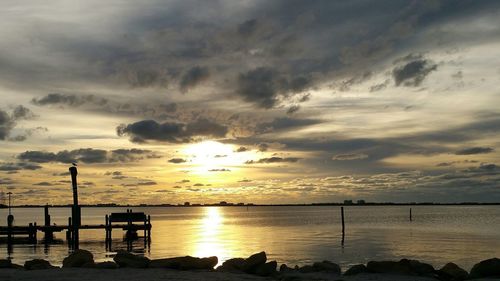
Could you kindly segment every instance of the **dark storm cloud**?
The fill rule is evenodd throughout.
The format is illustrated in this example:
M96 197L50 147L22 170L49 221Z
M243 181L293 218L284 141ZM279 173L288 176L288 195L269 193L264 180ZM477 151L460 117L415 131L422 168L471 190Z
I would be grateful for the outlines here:
M489 147L472 147L470 148L465 148L454 153L457 155L468 155L479 154L483 154L490 153L494 151L494 149Z
M185 143L193 141L197 137L211 137L222 138L227 134L228 130L226 126L216 123L204 118L200 118L195 121L190 123L175 123L171 122L159 123L153 120L145 120L130 124L127 125L123 124L117 127L117 134L120 136L128 136L132 142L141 143L149 141L154 141L176 143Z
M250 19L252 20L248 20L238 25L238 33L243 36L249 36L253 34L256 31L257 27L257 19Z
M396 67L393 71L393 77L395 81L396 86L404 85L405 86L411 86L415 87L420 85L429 73L437 69L437 65L427 60L420 59L413 61L409 62L402 66Z
M242 97L245 101L253 103L262 108L269 109L280 103L281 100L285 100L294 95L307 89L311 82L307 77L297 77L289 78L280 74L277 70L267 67L259 67L245 73L241 73L238 78L238 88L236 93Z
M175 164L179 164L187 162L187 160L182 158L171 158L173 159L169 159L168 162L171 163Z
M285 162L292 163L299 162L300 158L292 157L288 157L284 158L280 157L271 157L269 158L262 158L258 160L255 161L253 160L246 161L245 164L262 164L281 163L287 163Z
M180 83L180 88L181 92L185 92L189 90L189 89L206 80L209 78L209 72L208 68L204 67L196 66L187 71L182 77Z
M82 149L78 149L69 151L67 150L56 152L58 153L43 151L26 151L16 156L19 160L40 163L47 163L52 162L67 163L80 162L90 164L96 163L135 162L147 158L158 158L159 156L155 153L149 150L133 149L119 149L110 151L98 149L86 148Z

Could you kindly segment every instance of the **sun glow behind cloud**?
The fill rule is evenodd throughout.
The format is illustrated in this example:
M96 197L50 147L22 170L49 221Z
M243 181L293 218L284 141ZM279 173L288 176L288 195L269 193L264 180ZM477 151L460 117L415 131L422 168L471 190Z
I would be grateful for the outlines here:
M235 170L246 161L246 158L250 152L240 153L235 152L236 147L234 145L224 144L216 141L208 140L197 143L188 145L183 152L189 159L189 170L194 173L199 174L204 174L204 175L216 172L234 171Z

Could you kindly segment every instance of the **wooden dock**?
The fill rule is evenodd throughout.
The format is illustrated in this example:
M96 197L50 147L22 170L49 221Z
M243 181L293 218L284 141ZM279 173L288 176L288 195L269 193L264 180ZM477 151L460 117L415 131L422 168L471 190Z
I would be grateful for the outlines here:
M105 230L105 239L107 247L111 242L113 229L120 229L125 230L127 242L138 238L138 231L144 231L144 238L145 242L150 241L151 237L151 217L142 212L133 212L128 208L126 213L112 213L104 218L104 224L86 225L81 225L81 207L78 203L77 178L77 171L76 164L69 168L73 192L73 204L71 208L71 217L68 217L68 225L55 225L51 224L51 217L49 213L49 207L47 204L44 209L44 225L39 225L30 222L28 226L13 226L14 217L11 213L10 194L9 195L9 214L7 218L8 226L0 226L0 237L7 237L7 241L8 245L12 245L14 238L28 238L29 243L37 243L37 235L38 231L43 232L45 242L49 242L53 240L53 233L66 231L66 238L69 246L75 249L79 249L79 230L101 229Z
M112 237L112 233L113 229L121 230L125 231L127 239L133 239L138 238L137 232L141 231L145 232L143 236L145 240L150 240L152 226L151 221L151 217L141 212L137 213L131 212L133 211L128 209L126 213L114 213L105 216L105 224L84 224L77 226L78 230L96 230L101 229L105 230L105 238L106 242L110 241ZM26 226L0 226L0 236L7 237L9 239L20 237L27 238L32 243L37 243L37 233L42 232L46 241L49 241L53 239L53 234L66 231L66 238L69 242L74 241L75 238L73 234L76 227L71 222L71 218L68 218L68 225L50 225L50 217L48 214L48 207L46 207L45 225L38 225L35 223L31 223Z

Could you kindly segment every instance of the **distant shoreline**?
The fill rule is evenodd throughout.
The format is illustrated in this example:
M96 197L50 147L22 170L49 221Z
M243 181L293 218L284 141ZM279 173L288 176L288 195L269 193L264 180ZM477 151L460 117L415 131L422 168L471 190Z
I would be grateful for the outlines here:
M181 208L204 207L296 207L336 206L362 207L365 206L498 206L500 203L478 203L474 202L452 203L430 203L426 202L422 203L374 203L368 202L363 204L325 203L297 204L251 204L253 203L245 204L230 204L232 203L224 204L193 204L189 205L159 204L137 204L131 205L107 204L98 204L94 205L80 204L81 207L103 208L118 207L134 208L149 207L168 207ZM44 208L46 205L16 205L11 208ZM51 208L68 208L72 206L72 204L68 204L64 205L47 205ZM4 205L0 205L0 209L8 207Z

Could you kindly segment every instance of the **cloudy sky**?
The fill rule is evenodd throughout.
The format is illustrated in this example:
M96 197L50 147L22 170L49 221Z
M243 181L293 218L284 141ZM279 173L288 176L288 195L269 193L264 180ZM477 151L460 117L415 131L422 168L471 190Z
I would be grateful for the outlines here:
M267 203L335 202L349 199L385 202L462 201L500 202L500 2L484 0L403 0L297 1L293 0L143 1L51 1L50 5L37 1L15 1L5 0L0 14L0 190L14 192L15 203L63 204L72 202L68 170L71 162L78 162L81 203L177 203L181 202L208 203L221 201Z

